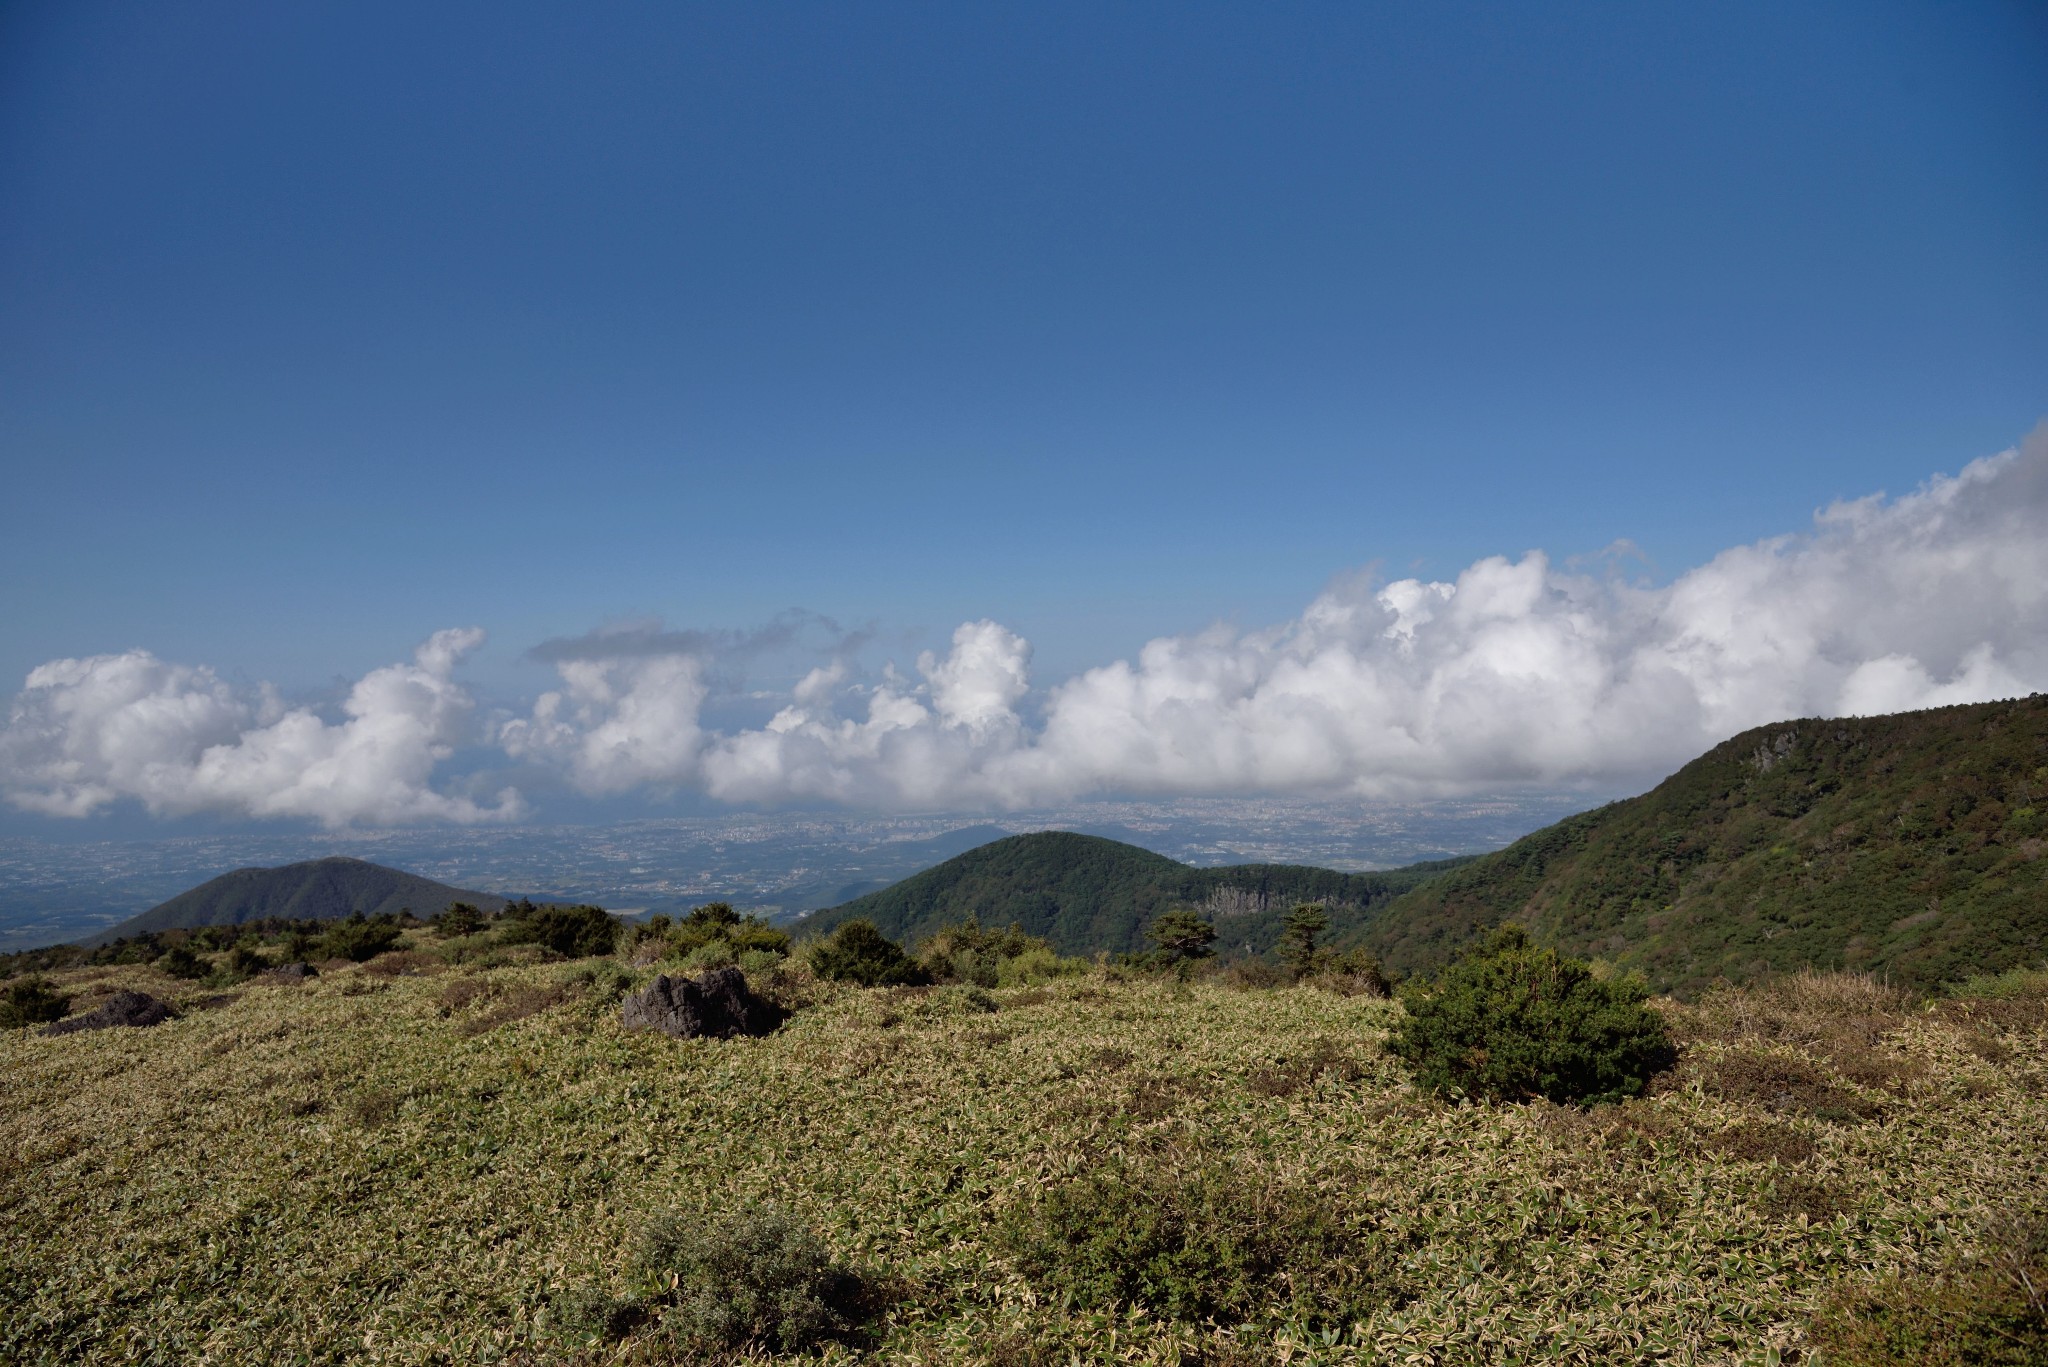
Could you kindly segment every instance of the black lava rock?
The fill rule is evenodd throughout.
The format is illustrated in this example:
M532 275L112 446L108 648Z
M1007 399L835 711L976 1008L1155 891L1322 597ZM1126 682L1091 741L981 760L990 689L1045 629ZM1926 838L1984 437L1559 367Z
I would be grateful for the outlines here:
M756 1036L768 1034L782 1022L784 1011L750 992L742 972L735 967L709 971L694 981L660 975L644 990L626 997L621 1007L621 1024L628 1029L653 1029L678 1038Z
M145 1027L154 1026L174 1017L176 1013L167 1003L145 993L123 990L116 993L94 1011L53 1023L44 1029L43 1034L49 1036L116 1027Z

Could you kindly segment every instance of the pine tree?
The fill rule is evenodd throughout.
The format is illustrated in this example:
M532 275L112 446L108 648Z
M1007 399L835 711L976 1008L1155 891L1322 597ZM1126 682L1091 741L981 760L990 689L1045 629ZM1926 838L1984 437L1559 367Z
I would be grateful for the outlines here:
M1320 954L1317 945L1318 938L1329 928L1329 916L1322 905L1298 904L1284 919L1284 929L1278 948L1279 958L1298 980L1315 971Z

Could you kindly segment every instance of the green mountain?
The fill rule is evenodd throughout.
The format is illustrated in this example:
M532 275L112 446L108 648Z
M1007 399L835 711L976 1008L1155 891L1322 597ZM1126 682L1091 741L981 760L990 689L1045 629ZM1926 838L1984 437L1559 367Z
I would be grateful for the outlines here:
M1905 985L1924 986L2041 960L2048 944L2048 694L2023 699L1869 718L1784 722L1744 732L1692 762L1647 794L1572 817L1408 892L1368 923L1353 924L1340 939L1366 945L1402 971L1429 968L1493 924L1515 918L1563 949L1644 971L1657 987L1684 992L1723 977L1737 981L1807 966L1875 971Z
M453 902L465 902L492 913L506 905L502 897L456 888L419 876L353 858L330 857L274 868L245 868L222 875L97 934L85 943L94 945L153 931L214 925L230 925L266 918L301 919L340 919L358 911L370 915L407 909L423 919L437 915Z
M1143 930L1158 913L1180 905L1205 911L1218 925L1221 947L1260 954L1277 942L1281 917L1299 901L1321 902L1330 908L1334 927L1359 921L1404 891L1465 861L1434 861L1388 872L1356 874L1302 866L1258 864L1199 869L1119 841L1067 832L1044 832L1004 838L976 848L894 885L811 916L800 923L805 932L823 933L850 919L867 918L893 939L912 943L972 915L988 926L1018 925L1067 953L1120 952L1147 949Z

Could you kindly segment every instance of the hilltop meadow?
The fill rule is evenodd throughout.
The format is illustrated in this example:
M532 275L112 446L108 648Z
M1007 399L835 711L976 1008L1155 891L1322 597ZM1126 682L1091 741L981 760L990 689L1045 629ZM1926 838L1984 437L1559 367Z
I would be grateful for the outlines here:
M2040 1155L2048 1145L2048 975L2014 972L1922 999L1859 975L1806 975L1654 1005L1677 1045L1676 1063L1620 1105L1453 1100L1422 1092L1384 1046L1405 1007L1334 975L1296 981L1250 966L1173 975L1033 950L935 986L865 987L822 979L749 921L717 930L731 943L641 941L589 957L420 928L300 982L264 976L171 977L156 963L72 963L41 978L77 1012L126 987L170 1000L180 1015L152 1029L0 1033L0 1360L16 1363L609 1363L693 1361L688 1277L735 1249L782 1249L839 1291L805 1344L741 1343L730 1360L922 1363L2039 1362L2039 1312L2023 1288L2042 1269ZM765 1038L683 1040L621 1030L619 998L665 965L701 966L737 953L758 990L794 1014Z

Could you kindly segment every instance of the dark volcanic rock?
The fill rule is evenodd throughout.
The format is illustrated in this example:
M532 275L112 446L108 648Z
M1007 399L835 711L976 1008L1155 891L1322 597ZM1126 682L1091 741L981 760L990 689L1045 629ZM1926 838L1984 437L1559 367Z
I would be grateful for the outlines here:
M299 981L318 976L318 970L307 962L292 962L265 971L264 976L270 979Z
M176 1014L168 1004L145 993L123 990L116 993L94 1011L54 1023L46 1027L42 1034L51 1036L114 1027L147 1027L159 1024Z
M622 1004L621 1021L626 1029L654 1029L678 1038L748 1036L766 1035L779 1025L785 1014L776 1006L754 995L747 987L743 973L735 967L710 971L694 981L660 975L645 990L627 997Z

